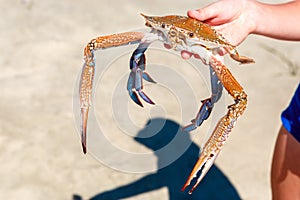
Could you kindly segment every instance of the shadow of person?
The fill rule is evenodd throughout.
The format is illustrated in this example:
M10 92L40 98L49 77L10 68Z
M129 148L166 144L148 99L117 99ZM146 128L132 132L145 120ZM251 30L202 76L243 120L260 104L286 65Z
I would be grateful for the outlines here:
M187 199L191 200L198 199L204 200L225 199L235 200L240 199L239 195L234 187L223 173L214 165L212 167L199 185L191 195L187 194L187 192L181 192L181 188L186 180L199 156L199 147L191 141L188 133L181 131L181 127L175 122L167 119L157 118L148 122L144 129L142 129L134 139L138 142L153 150L158 159L158 170L154 173L148 175L138 180L123 186L97 194L89 200L102 200L106 199L113 200L130 197L158 189L164 187L168 187L169 200L178 200Z

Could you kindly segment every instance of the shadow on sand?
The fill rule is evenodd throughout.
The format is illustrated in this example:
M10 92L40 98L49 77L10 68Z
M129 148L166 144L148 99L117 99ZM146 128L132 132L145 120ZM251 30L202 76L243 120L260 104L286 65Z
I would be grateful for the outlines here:
M169 200L181 200L185 199L192 200L198 199L205 200L219 200L224 199L237 200L241 199L237 191L224 174L214 164L200 184L195 190L192 195L187 194L187 191L181 193L181 188L183 185L198 158L200 148L192 142L188 133L181 131L181 126L173 121L160 118L156 118L151 120L144 129L141 130L135 140L140 143L153 150L158 158L158 170L154 173L145 176L138 180L123 186L118 187L108 191L103 191L89 199L92 200L116 200L130 197L158 189L164 187L168 187ZM176 160L164 168L161 168L172 154L177 152L181 151L181 156ZM169 148L167 153L161 154L156 151L166 145L175 138L176 134L176 145L172 145L172 148ZM144 137L153 134L153 131L157 132L157 128L155 128L155 124L161 124L164 123L164 124L160 131L151 137ZM72 200L80 200L81 196L74 195ZM191 145L184 151L182 151L182 146L186 148L187 143Z

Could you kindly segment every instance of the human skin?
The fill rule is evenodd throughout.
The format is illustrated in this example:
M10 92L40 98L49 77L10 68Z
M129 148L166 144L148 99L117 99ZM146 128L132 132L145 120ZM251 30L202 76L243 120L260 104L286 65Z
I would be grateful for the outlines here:
M271 170L271 178L272 194L273 200L299 200L300 198L300 145L298 141L282 126L279 132L275 147L274 152Z
M211 4L203 8L188 11L188 16L205 22L214 27L219 32L233 45L237 46L245 40L249 34L254 34L261 35L277 39L284 40L300 41L300 17L299 13L300 9L300 1L294 1L281 4L267 4L251 0L222 0ZM182 56L185 60L189 58L193 55L183 50Z

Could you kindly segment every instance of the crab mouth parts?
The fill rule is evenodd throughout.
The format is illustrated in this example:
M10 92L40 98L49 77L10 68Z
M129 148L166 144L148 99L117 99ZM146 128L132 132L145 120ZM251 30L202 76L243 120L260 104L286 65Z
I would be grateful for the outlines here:
M153 28L152 27L152 26L148 21L147 23L146 21L145 26Z

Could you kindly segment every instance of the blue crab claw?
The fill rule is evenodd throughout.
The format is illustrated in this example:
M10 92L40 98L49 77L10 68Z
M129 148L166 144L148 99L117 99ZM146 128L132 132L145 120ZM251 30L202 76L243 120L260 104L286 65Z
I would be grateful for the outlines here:
M188 193L191 194L201 181L207 173L213 164L218 155L218 153L216 154L208 154L204 152L200 155L200 157L194 167L186 182L182 188L181 191L183 191L190 185L192 180L195 178L197 178L197 180L193 187L189 191ZM201 171L201 173L198 178L198 173ZM202 169L202 171L200 170Z
M213 105L210 98L206 99L201 101L202 105L199 110L197 114L195 119L191 120L192 123L188 125L183 127L182 130L187 132L191 131L195 129L202 124L204 120L208 119L208 117L209 117L213 107Z
M137 104L142 107L143 107L143 105L140 100L136 92L134 91L129 91L129 95L132 100Z
M131 71L127 82L127 88L130 98L137 104L142 107L143 107L143 106L136 92L134 91L133 90L135 83L135 72L133 71Z
M131 71L131 72L128 79L127 85L127 89L132 100L139 105L143 107L142 103L139 99L138 95L146 102L150 104L154 104L154 102L142 91L143 89L143 79L149 82L156 83L153 79L148 73L144 72L146 65L145 67L146 59L145 54L144 54L147 49L149 45L149 43L140 43L139 47L134 51L130 59L130 63L129 63Z
M136 69L134 73L134 88L138 91L142 89L143 89L142 76L142 70L140 69Z
M152 83L156 83L156 81L154 81L154 80L147 72L143 72L142 77L143 75L143 79L147 81Z
M142 91L143 87L142 79L143 75L143 73L141 69L137 69L135 75L135 84L134 82L135 86L134 87L138 93L141 98L146 102L150 104L154 104L154 102Z
M187 125L182 128L182 131L187 132L189 132L194 130L198 127L192 122L191 124Z
M128 79L127 85L127 89L129 93L130 98L137 104L143 107L143 106L137 94L138 93L141 98L146 102L150 104L156 104L141 90L143 89L142 78L142 73L143 73L141 69L138 69L131 71ZM137 91L134 91L135 90Z
M130 59L130 64L129 62L130 69L139 68L143 70L145 70L145 68L146 58L144 53L145 49L139 48L135 50Z
M136 65L137 65L138 68L142 70L142 75L143 79L149 82L156 83L156 81L154 81L154 79L146 72L144 72L144 71L146 67L146 58L144 54L142 54L139 59ZM136 64L132 63L131 65L133 66Z
M145 54L142 54L139 59L138 63L136 64L138 65L140 69L145 70L146 64L146 59Z
M128 91L132 91L132 90L134 86L134 81L135 75L133 71L131 71L128 78L127 85L127 89Z
M153 105L155 104L142 90L139 90L137 91L141 98L145 101L150 104L154 104Z

